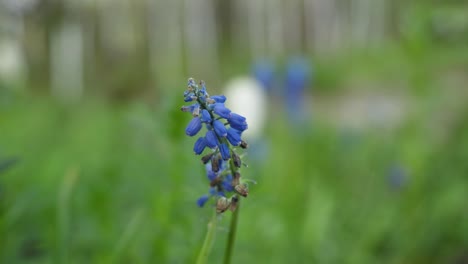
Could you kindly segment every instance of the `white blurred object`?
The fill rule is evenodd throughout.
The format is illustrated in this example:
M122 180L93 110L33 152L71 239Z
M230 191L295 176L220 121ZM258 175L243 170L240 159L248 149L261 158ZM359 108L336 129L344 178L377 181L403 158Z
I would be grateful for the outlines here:
M51 76L52 82L51 91L54 96L59 99L67 102L78 101L81 99L83 92L83 36L81 25L77 24L64 24L52 35L51 42Z
M225 91L225 96L227 97L226 106L232 111L247 118L248 128L243 134L247 138L257 138L261 136L266 119L267 107L267 97L265 92L260 83L250 77L238 77L233 79L226 84Z

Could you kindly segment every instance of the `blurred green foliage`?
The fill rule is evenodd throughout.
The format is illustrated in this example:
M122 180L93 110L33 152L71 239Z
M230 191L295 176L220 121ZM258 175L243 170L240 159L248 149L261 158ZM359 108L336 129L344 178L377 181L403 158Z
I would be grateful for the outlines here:
M0 259L4 263L193 263L201 244L211 208L196 208L195 200L207 190L203 167L191 151L194 139L184 136L184 128L189 118L178 110L183 100L171 99L155 108L139 102L115 103L96 99L66 106L47 98L10 95L9 103L1 103L1 158L12 156L20 158L18 163L1 174ZM245 177L255 179L259 184L251 187L251 196L243 202L234 259L235 263L305 263L454 263L465 260L468 248L468 213L466 209L468 164L468 110L465 106L457 110L457 116L441 140L427 128L434 114L443 110L440 100L442 88L432 82L441 76L432 75L427 81L432 87L411 102L419 108L398 130L384 136L379 128L357 131L340 129L332 125L325 116L316 116L311 127L294 129L280 111L271 116L264 134L267 153L264 157L249 156L249 167L243 170ZM221 260L230 216L226 213L220 220L220 226L211 259L215 264ZM401 184L394 184L388 179L394 164L402 167L405 175ZM341 67L344 74L357 73L370 61L363 59L360 68ZM411 63L394 59L395 64L412 69ZM385 83L387 74L370 74ZM446 61L456 65L461 65L455 59ZM391 73L391 67L383 73Z

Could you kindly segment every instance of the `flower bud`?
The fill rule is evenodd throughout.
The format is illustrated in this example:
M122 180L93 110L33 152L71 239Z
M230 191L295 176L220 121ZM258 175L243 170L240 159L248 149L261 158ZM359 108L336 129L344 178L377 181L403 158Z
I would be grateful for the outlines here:
M211 160L211 165L213 173L214 172L218 172L220 168L220 162L219 155L214 155Z
M248 148L248 146L247 142L246 142L242 140L241 141L240 146L243 150L244 149Z
M197 86L195 81L194 78L190 77L188 80L188 83L187 84L189 88L196 88Z
M213 152L211 153L210 153L202 157L201 160L203 164L207 164L211 159L214 154L214 152Z
M244 197L247 197L248 195L248 188L247 184L243 183L241 184L240 184L234 187L235 191L239 194Z
M213 179L210 183L210 187L214 187L217 186L222 183L223 180L222 177L217 176L217 177Z
M230 211L233 212L236 210L238 205L239 199L237 195L235 195L230 199L231 201L229 208Z
M234 177L231 184L232 184L233 188L234 187L240 184L240 180L241 174L239 172L235 172Z
M233 162L236 167L239 168L241 167L242 163L240 158L238 154L236 154L233 150L232 152Z
M216 212L218 213L222 213L226 211L229 207L230 205L230 201L225 197L220 197L217 202L216 205Z
M198 117L200 113L200 108L199 107L195 107L192 113L193 117Z

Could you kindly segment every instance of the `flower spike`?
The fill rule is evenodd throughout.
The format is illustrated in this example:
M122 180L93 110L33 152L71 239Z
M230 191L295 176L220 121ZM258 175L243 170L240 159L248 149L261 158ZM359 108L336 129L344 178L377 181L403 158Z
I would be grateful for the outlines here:
M191 113L193 117L187 126L185 132L189 136L194 136L198 134L205 124L206 130L205 134L197 139L193 146L193 150L196 155L202 154L205 150L210 152L204 155L201 159L202 163L206 165L206 175L208 182L209 192L199 198L196 202L199 207L203 207L208 202L212 199L217 213L223 213L228 210L235 211L238 206L241 197L248 197L248 188L246 183L241 178L240 169L243 162L241 156L237 151L247 148L247 144L242 138L242 132L248 129L246 118L233 112L224 105L227 100L225 95L218 95L210 96L207 90L205 82L201 80L199 84L192 78L188 78L187 89L183 94L184 102L194 102L192 105L180 107L182 111ZM234 148L240 145L240 149Z

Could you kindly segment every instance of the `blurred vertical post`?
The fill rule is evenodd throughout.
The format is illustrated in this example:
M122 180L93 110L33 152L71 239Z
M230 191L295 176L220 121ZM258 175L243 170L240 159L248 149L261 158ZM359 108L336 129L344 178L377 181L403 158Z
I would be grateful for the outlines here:
M171 86L177 85L179 79L186 78L182 73L183 65L183 2L179 0L169 1L148 1L147 0L148 9L147 11L148 21L147 31L149 43L149 49L150 65L153 81L160 89L161 93L172 92L168 90Z
M372 0L352 0L350 9L351 15L351 41L355 47L366 47L369 39L370 25L371 25L370 16L370 11L371 11L370 7Z
M308 46L315 52L331 52L332 42L332 30L334 26L335 22L334 18L335 16L334 12L335 8L334 0L305 0L304 6L305 6L306 13L305 17L306 21L306 28L308 32L307 37Z
M248 31L249 46L252 58L261 58L265 57L265 46L265 29L264 25L265 11L264 5L265 6L264 0L252 0L247 2L246 7L247 11Z
M285 29L291 30L289 28L284 26L284 19L282 12L282 0L271 0L266 2L266 19L267 31L266 42L268 47L269 55L275 57L283 55L284 47L284 33Z
M301 5L302 3L297 0L291 0L285 2L284 9L284 28L286 29L283 36L286 41L287 51L294 53L298 53L302 51L302 17L297 14L301 14Z
M81 26L77 23L66 23L60 25L56 31L52 33L50 42L51 70L50 69L52 83L51 87L52 95L66 102L79 101L83 93L83 38Z
M219 67L218 48L218 43L216 25L216 21L214 5L211 0L185 0L184 6L185 10L185 43L184 41L187 60L187 70L191 76L205 76L204 78L216 79L219 76L218 71Z

